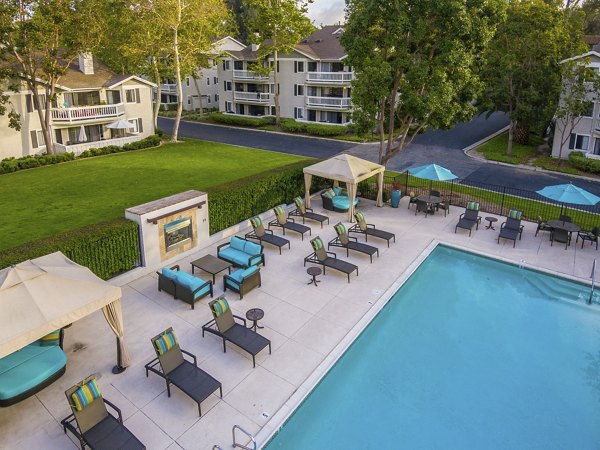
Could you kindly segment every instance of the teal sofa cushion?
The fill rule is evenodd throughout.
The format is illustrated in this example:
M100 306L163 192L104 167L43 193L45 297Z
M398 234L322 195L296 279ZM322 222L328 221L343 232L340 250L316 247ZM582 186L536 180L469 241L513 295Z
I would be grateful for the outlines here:
M236 236L233 236L230 242L230 247L233 249L240 251L245 251L245 246L247 243L247 241Z
M252 242L248 241L245 246L244 251L246 253L252 256L258 255L262 253L262 246L259 244Z
M176 281L177 277L177 274L180 272L167 268L163 268L162 271L162 275L166 278L172 281Z
M207 282L200 278L190 274L183 272L179 271L177 274L177 280L178 284L188 289L192 292L194 291ZM210 291L210 285L207 285L194 294L194 300L206 294Z
M248 265L248 261L250 256L242 251L236 250L230 246L219 251L218 255L222 258L227 260L237 265L245 266Z
M7 400L15 397L37 386L42 383L65 367L67 360L66 355L59 346L47 346L29 345L20 350L0 359L0 400Z
M332 200L334 207L338 209L343 209L348 210L349 208L349 203L350 205L349 198L346 196L335 196ZM354 198L354 205L356 206L358 203L358 198Z

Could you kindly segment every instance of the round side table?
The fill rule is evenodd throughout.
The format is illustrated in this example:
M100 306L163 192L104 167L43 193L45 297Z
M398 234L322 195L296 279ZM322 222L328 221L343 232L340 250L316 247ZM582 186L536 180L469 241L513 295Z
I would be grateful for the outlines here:
M255 331L256 331L257 327L259 329L265 328L262 326L260 326L256 323L263 318L264 318L264 312L262 309L258 308L251 308L253 309L249 309L246 313L246 319L247 319L253 322L253 325L249 327Z
M489 222L488 227L487 225L486 229L490 229L495 230L493 224L498 221L498 219L494 217L485 217L485 220Z
M317 288L317 284L321 281L316 279L316 276L321 275L322 271L321 268L317 267L309 267L307 270L308 275L312 276L312 279L306 284L314 284Z

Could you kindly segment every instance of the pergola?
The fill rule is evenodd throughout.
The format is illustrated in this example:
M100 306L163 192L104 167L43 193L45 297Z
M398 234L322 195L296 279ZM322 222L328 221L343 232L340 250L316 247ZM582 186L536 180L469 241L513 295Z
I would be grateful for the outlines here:
M378 174L378 192L376 205L380 207L383 206L383 199L382 194L385 166L346 154L341 154L303 169L305 181L305 198L306 206L310 208L310 189L313 176L332 179L337 187L339 182L345 183L348 193L349 200L348 221L354 222L354 201L356 197L358 183Z
M123 341L124 331L121 304L121 288L107 283L95 275L87 268L72 261L59 251L42 257L26 261L0 271L0 349L0 358L10 354L54 331L64 327L96 311L101 309L110 327L117 337L117 365L115 369L123 370L130 364L130 358Z

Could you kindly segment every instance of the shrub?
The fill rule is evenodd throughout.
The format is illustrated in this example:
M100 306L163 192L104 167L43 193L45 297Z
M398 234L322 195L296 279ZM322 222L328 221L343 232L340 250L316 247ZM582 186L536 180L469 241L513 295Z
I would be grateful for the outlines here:
M164 133L164 132L161 128L157 127L155 129L155 133L158 137L162 137Z
M340 125L328 125L312 123L306 124L306 131L309 135L318 136L336 136L343 135L347 133L347 127Z
M86 266L102 279L107 279L136 267L140 264L140 252L137 223L123 219L119 219L92 225L27 243L13 248L0 251L0 267L4 268L11 265L57 251L61 251L68 257L79 264Z
M256 117L237 116L230 114L219 113L211 113L209 116L210 119L217 123L229 125L243 126L248 127L258 127L263 126L268 124L266 118Z
M307 133L307 124L302 122L298 122L292 119L281 119L281 129L286 132L293 133Z
M158 146L161 140L158 135L152 135L141 140L120 146L111 145L106 147L98 148L92 148L80 153L79 158L86 158L94 156L98 156L129 151Z
M600 160L585 157L584 153L580 152L570 152L568 159L572 166L579 170L590 173L600 174Z
M76 157L71 153L63 153L51 155L46 154L33 156L27 156L19 158L6 158L0 162L0 174L10 173L15 171L38 167L51 164L56 164L61 162L73 160Z

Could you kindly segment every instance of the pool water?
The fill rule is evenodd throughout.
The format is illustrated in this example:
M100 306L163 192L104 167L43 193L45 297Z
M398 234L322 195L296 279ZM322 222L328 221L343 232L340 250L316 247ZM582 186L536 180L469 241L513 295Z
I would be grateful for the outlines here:
M402 287L268 444L267 449L545 449L600 449L600 312L596 306L585 306L590 287L439 245Z

